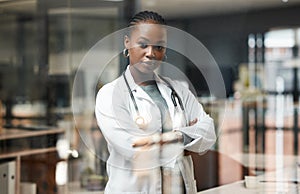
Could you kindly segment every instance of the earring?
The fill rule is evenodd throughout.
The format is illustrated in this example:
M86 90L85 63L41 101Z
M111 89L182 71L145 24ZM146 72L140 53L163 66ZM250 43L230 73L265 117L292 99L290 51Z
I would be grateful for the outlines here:
M168 58L166 54L164 56L164 60L163 58L164 61L168 59L166 58Z
M123 56L126 58L130 57L129 56L128 48L127 50L126 47L123 51Z

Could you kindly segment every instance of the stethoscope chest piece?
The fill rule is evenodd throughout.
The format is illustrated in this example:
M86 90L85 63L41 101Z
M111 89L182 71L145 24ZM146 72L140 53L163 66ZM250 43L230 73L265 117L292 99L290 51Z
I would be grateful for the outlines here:
M125 81L127 87L132 101L134 105L135 110L137 114L137 115L134 120L137 125L140 129L146 129L149 121L150 120L146 121L144 117L141 116L136 102L130 87L125 75L125 72L123 72L123 77ZM160 76L159 76L168 86L172 91L171 96L171 98L175 108L176 109L178 108L176 100L176 97L179 105L183 113L184 111L184 107L181 98L180 98L175 90L169 82L164 78Z
M140 129L145 129L147 127L147 123L143 117L139 115L135 118L135 122Z

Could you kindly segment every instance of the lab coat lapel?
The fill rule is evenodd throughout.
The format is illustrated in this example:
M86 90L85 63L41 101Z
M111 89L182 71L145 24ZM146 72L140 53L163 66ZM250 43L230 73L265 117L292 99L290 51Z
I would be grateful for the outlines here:
M179 102L177 101L178 106L176 108L174 105L171 99L171 95L172 91L168 84L166 83L156 75L156 79L158 84L158 87L163 97L166 101L168 106L172 121L173 121L173 129L175 129L179 127L183 127L187 124L184 113L181 109L179 105ZM177 100L176 98L175 100Z
M197 187L196 180L194 180L194 170L192 158L189 154L189 156L183 156L182 158L178 159L177 160L181 173L183 177L185 187L186 191L186 193L191 194L196 194L197 192Z
M171 100L171 92L172 92L170 88L163 82L161 81L163 80L159 80L158 82L157 80L157 84L160 92L162 96L165 100L168 106L169 111L172 121L174 120L174 115L175 111L174 109L174 105Z
M133 78L129 69L129 64L126 70L125 75L132 92L133 92L133 93L135 97L135 98L140 99L145 99L151 102L151 103L155 103L153 101L147 93L140 87L135 83Z

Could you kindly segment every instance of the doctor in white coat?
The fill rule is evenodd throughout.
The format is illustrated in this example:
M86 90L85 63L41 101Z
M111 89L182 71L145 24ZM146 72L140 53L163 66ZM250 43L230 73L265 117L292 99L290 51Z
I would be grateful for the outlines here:
M108 182L105 189L105 193L110 194L120 193L133 194L186 193L191 194L196 193L196 184L194 180L192 157L183 155L184 150L201 153L212 147L216 139L213 121L211 117L204 111L202 106L188 89L177 82L157 74L154 71L161 63L165 56L167 40L167 35L164 18L154 12L144 11L135 15L129 23L130 29L124 39L124 55L129 58L129 64L125 72L114 81L103 86L97 94L95 112L98 124L108 144L109 156L107 163ZM167 175L177 175L177 181L170 183ZM181 189L173 189L180 186Z

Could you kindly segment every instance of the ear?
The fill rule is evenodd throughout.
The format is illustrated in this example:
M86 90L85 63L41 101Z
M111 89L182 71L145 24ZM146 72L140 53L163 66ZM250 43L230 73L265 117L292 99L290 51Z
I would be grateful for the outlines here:
M127 34L126 36L125 34L124 39L124 45L126 49L130 49L130 40Z

